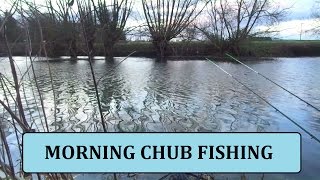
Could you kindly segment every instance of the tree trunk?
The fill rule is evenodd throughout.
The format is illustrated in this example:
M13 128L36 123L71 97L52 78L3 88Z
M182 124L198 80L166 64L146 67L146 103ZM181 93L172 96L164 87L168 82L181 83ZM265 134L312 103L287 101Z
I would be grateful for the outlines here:
M95 54L94 49L94 39L92 38L90 38L87 43L88 52L87 53L89 57L89 58L93 59Z
M77 57L77 48L76 41L77 40L73 39L70 41L69 52L69 53L72 59L76 59Z
M241 54L240 46L239 42L235 42L233 45L233 53L237 55L238 56L242 55Z
M112 42L108 41L104 41L104 55L106 60L111 60L109 61L113 60L114 54L114 44Z
M155 46L157 53L157 59L160 61L166 61L167 53L167 51L169 43L167 40L154 40L153 43L154 47Z

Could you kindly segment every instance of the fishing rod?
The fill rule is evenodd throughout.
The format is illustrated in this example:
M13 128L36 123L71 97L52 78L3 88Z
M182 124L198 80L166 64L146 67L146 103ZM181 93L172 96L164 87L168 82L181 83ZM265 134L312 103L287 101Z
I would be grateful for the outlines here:
M205 59L212 63L222 71L232 78L233 79L243 86L248 90L254 94L262 100L273 108L278 112L285 117L302 130L306 133L313 139L320 143L320 139L319 139L314 135L310 132L304 128L295 121L289 117L276 107L273 105L267 100L258 94L250 88L240 81L235 77L231 74L229 73L217 64L211 60L207 58Z
M277 83L264 75L250 67L244 63L230 55L231 54L226 53L227 56L239 63L246 67L257 74L263 77L277 86L284 90L290 94L294 96L305 103L319 112L320 112L320 109L316 107L300 97L296 95L287 89Z

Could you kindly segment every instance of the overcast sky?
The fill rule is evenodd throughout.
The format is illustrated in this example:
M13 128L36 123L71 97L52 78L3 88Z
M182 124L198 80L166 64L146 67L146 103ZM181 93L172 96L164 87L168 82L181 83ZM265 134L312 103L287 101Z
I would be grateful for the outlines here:
M316 21L312 17L312 10L315 5L316 0L275 0L283 7L291 7L285 20L274 27L280 31L279 35L278 33L279 38L288 39L300 39L300 34L302 31L302 39L319 39L320 37L318 37L307 31L317 26L316 25Z
M316 21L312 18L311 13L314 8L316 0L272 0L276 3L281 7L287 8L289 7L291 8L288 12L286 19L273 27L274 29L280 31L275 35L279 38L286 39L300 39L300 34L302 34L302 38L307 40L312 39L320 39L320 36L316 36L308 31L316 26ZM140 0L135 0L135 5L134 9L141 8ZM45 0L35 0L37 4L41 4ZM1 9L6 8L4 4ZM7 0L3 0L6 2Z

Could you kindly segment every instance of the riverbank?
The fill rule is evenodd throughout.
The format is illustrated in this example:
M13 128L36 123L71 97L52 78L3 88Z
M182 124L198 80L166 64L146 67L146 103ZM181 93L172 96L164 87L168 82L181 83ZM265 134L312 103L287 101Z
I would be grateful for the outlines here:
M252 57L292 57L315 56L320 56L320 41L302 41L280 40L274 41L253 41L242 44L241 49L241 56ZM188 57L192 59L192 57L215 56L221 56L220 52L211 43L202 41L186 41L184 42L174 42L170 43L170 48L168 52L169 55L175 57ZM154 57L156 53L151 42L140 41L130 41L128 42L123 42L115 44L114 56L126 56L132 52L137 51L131 56L142 57ZM68 56L68 47L64 45L54 46L47 45L47 50L50 56ZM13 55L18 56L22 56L26 54L25 45L22 43L18 43L13 46L12 51ZM103 56L103 44L95 44L95 55L99 56ZM7 56L5 49L3 44L0 44L0 56ZM86 54L80 49L84 49L78 44L79 50L77 55L81 56ZM33 44L33 49L34 51L38 49L38 44Z

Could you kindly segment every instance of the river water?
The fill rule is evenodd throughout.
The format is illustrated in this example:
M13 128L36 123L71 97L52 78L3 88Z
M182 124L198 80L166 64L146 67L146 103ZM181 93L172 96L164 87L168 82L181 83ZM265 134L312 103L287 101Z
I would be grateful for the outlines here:
M101 79L99 83L99 91L103 110L109 132L251 132L300 132L302 136L303 147L302 152L302 171L298 174L265 174L263 179L320 179L320 144L310 138L285 117L209 62L204 60L192 61L170 61L162 63L146 58L129 58L116 68L111 70L123 58L115 58L113 63L102 60L97 60L92 63L97 79ZM51 131L84 132L91 132L102 131L93 84L92 78L88 61L83 59L75 61L59 60L50 60L49 64L52 72L53 84L56 94L56 118L54 114L54 100L47 61L34 61L34 67L42 95ZM320 109L320 58L277 58L273 60L256 60L244 61L250 66ZM230 61L217 61L219 65L302 126L320 138L320 113L278 87L241 65ZM33 122L33 128L40 130L44 128L39 119L43 119L43 113L38 109L40 105L39 97L34 86L35 82L32 74L25 74L23 84L24 90L25 108L27 119ZM21 57L15 57L17 67L22 75L28 68L28 59ZM10 67L7 59L3 58L0 61L0 72L10 77ZM240 179L240 175L214 175L218 179ZM79 175L79 179L83 179L97 177L102 178L109 175ZM161 175L139 175L142 179L146 179ZM252 179L260 178L263 176L250 174L246 176ZM9 135L14 130L9 125L6 130ZM3 101L3 91L0 97ZM3 115L9 119L8 114Z

